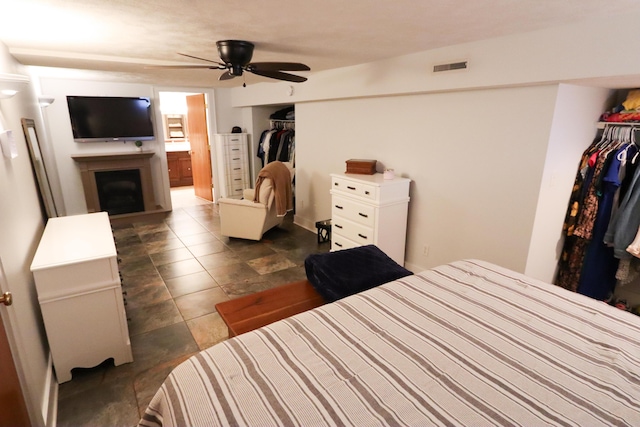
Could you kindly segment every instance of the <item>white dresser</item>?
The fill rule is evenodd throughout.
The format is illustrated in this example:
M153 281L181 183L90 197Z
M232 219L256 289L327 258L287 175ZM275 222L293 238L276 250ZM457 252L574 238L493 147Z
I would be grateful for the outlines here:
M215 134L214 138L216 162L216 171L218 186L219 187L216 191L216 199L222 197L229 198L242 199L244 188L251 188L249 159L248 146L248 139L246 133L231 133L227 134Z
M83 215L71 216L49 219L31 266L54 365L59 383L71 380L71 369L77 367L93 367L112 357L116 366L133 360L117 262L116 248L108 215L105 211Z
M331 174L332 216L331 251L366 245L374 244L400 265L404 265L406 234L410 179L397 177L390 180L383 179L383 174L377 173L373 175L341 174Z

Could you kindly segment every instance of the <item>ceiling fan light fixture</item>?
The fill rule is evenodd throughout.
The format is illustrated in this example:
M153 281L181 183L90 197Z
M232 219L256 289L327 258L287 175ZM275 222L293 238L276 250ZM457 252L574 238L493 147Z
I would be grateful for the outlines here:
M237 64L230 64L229 71L231 75L236 76L241 76L243 73L243 68L241 65Z

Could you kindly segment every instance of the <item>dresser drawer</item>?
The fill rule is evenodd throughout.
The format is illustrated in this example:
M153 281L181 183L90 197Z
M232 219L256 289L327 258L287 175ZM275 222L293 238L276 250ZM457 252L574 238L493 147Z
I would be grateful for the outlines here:
M227 145L238 145L243 143L244 142L244 138L239 135L238 136L232 135L230 135L226 137L225 141Z
M109 287L114 282L119 280L116 258L112 257L82 262L70 263L33 271L38 297L40 301L45 301L51 298L58 298L64 294L72 294L84 291L89 287L99 288L102 287Z
M361 245L346 238L346 237L333 233L332 232L331 243L331 251L335 251L345 249L353 248L361 246Z
M244 172L244 164L241 162L236 162L236 163L229 165L229 169L225 172L229 175L238 174L243 174Z
M231 174L227 176L227 181L230 187L236 188L241 187L239 188L244 188L245 181L244 176L243 174Z
M240 174L227 175L227 188L230 194L235 196L242 195L243 191L247 186L243 175Z
M225 156L225 160L230 167L237 165L244 165L247 157L245 153L239 152L237 153L232 153L228 155Z
M341 217L366 226L369 227L373 227L375 223L375 207L371 206L346 198L338 196L332 196L332 217Z
M351 180L340 177L332 177L332 190L339 191L344 193L349 196L356 196L365 198L371 200L377 200L377 187L366 183Z
M373 228L364 226L339 216L334 216L332 219L332 234L342 236L357 243L359 245L375 244L375 233Z

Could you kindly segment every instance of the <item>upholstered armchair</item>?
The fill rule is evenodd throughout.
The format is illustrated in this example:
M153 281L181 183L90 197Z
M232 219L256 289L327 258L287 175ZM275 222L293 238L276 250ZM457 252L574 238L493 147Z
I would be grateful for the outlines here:
M277 216L275 194L272 180L266 177L260 185L258 198L255 202L255 189L247 189L243 190L243 199L220 198L218 202L221 227L221 235L226 236L260 241L265 232L283 222L285 216ZM290 163L284 163L289 170L292 181L295 172Z

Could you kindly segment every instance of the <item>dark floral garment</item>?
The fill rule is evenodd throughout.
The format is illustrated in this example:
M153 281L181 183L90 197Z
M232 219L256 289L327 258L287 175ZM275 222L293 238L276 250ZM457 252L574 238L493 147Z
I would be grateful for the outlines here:
M594 143L583 154L575 180L568 208L563 226L563 231L565 238L558 268L555 284L571 291L577 291L580 280L584 257L589 240L575 234L576 230L583 227L586 220L582 213L584 209L592 210L593 206L587 207L591 202L586 201L589 194L590 184L593 180L596 169L598 152ZM595 204L594 217L597 212L597 200ZM594 164L590 166L590 159L594 159Z

